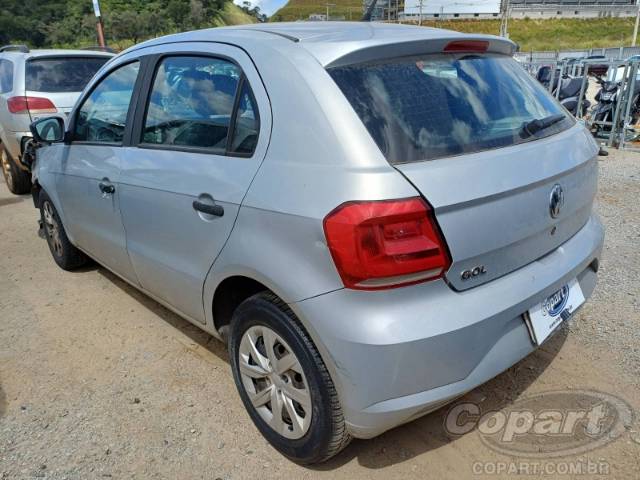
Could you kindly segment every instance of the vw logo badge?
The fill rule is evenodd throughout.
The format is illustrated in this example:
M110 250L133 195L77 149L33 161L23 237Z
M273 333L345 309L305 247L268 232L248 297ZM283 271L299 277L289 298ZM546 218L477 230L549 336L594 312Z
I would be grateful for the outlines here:
M564 193L562 188L559 184L555 184L551 191L550 198L549 211L552 218L557 218L564 204Z

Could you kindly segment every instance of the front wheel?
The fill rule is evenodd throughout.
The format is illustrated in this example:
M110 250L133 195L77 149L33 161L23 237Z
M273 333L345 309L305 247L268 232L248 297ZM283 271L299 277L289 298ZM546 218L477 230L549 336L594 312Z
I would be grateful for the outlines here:
M266 439L281 453L298 463L307 464L322 462L330 458L347 446L351 438L346 430L342 411L334 384L317 350L289 307L276 296L269 293L259 293L244 301L233 315L230 334L230 356L234 379L242 400L255 425Z
M51 200L43 190L40 194L40 207L41 219L49 248L56 264L61 268L65 270L73 270L82 266L88 262L88 257L74 246L67 237L64 227L56 209Z

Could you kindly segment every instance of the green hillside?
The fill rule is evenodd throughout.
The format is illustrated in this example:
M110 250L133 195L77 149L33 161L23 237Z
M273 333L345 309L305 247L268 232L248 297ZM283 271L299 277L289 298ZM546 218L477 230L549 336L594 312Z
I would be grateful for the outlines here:
M536 50L579 49L630 45L634 22L634 18L600 18L596 19L547 19L543 20L525 19L509 20L509 30L511 38L518 43L523 51ZM315 0L290 0L287 4L270 17L270 21L288 21L305 20L313 13L326 13L326 4ZM444 28L463 32L499 34L500 20L494 20L445 20L424 22L425 26ZM362 14L362 0L334 0L335 6L330 8L330 16L348 19L359 20Z
M291 21L304 20L308 19L309 15L315 13L326 14L326 3L337 5L329 7L329 11L332 18L337 17L342 17L347 20L359 20L362 16L362 8L363 4L362 0L331 0L324 2L316 0L289 0L287 4L276 12L270 17L270 21Z
M234 25L239 25L244 24L255 23L258 21L255 17L248 14L235 4L227 2L220 13L214 21L215 26Z

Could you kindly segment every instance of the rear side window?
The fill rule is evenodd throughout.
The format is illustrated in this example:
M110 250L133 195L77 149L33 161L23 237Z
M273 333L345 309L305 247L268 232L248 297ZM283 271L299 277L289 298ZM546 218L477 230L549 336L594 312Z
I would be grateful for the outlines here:
M77 114L74 135L74 140L99 143L117 144L122 142L125 130L127 118L132 96L139 70L139 62L134 62L118 68L110 73L100 81L85 100Z
M329 69L330 74L351 104L382 152L391 163L403 163L426 160L509 146L554 134L570 127L574 122L551 96L510 57L495 55L462 55L445 54L425 56L421 58L399 58L377 63L346 66ZM523 125L535 119L547 118L554 115L565 115L562 119L532 135L523 132Z
M142 135L142 143L180 147L204 148L222 153L226 152L228 138L236 100L236 96L242 73L239 67L231 62L216 58L180 56L166 58L159 64L152 87Z
M259 120L258 113L252 91L247 81L243 80L239 94L238 105L235 120L234 131L230 148L230 152L245 155L252 154L255 149L257 142L259 130Z
M106 62L110 58L104 57L48 57L29 60L26 65L26 90L31 91L55 93L60 92L81 92L94 75Z
M4 59L0 59L0 93L5 93L13 91L13 72L14 68L12 62Z

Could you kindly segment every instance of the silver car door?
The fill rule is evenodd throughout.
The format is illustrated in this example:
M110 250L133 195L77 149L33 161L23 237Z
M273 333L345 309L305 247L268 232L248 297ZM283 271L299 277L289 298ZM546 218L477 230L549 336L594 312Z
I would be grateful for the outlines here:
M57 189L65 212L67 227L75 244L98 261L127 279L137 283L126 249L126 239L120 213L118 185L120 178L120 164L124 150L123 143L127 121L131 118L130 110L141 63L134 61L113 69L94 86L76 111L71 127L71 142L64 153L57 181Z
M127 248L136 273L142 287L193 320L204 322L203 287L207 273L229 236L243 198L265 154L270 130L270 110L267 96L260 79L249 57L240 48L212 43L193 43L185 53L185 45L163 45L145 82L149 94L139 100L131 147L126 150L122 165L119 190L123 220L127 236Z

